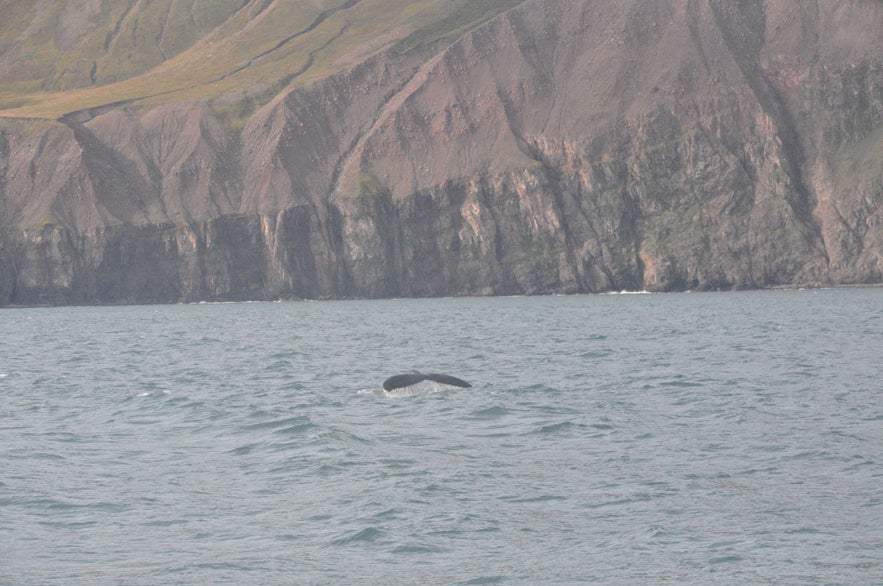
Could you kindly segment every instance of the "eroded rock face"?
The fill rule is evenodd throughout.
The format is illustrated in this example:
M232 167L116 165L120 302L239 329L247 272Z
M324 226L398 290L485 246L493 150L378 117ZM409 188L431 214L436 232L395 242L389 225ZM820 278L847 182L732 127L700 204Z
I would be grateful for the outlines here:
M380 54L342 74L288 93L256 112L239 132L224 127L206 104L183 104L77 113L53 123L5 120L0 132L0 304L174 302L195 300L403 296L740 288L787 284L871 283L883 280L883 31L883 3L873 0L808 5L800 0L744 1L605 2L529 0L430 56Z

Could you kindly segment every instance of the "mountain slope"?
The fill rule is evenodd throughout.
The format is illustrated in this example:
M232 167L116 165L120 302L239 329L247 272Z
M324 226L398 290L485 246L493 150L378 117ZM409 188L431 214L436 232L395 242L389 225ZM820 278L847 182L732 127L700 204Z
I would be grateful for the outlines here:
M314 2L307 17L297 2L244 3L171 56L111 84L40 94L29 88L7 100L0 135L0 303L158 302L219 299L574 292L619 289L700 289L881 282L883 263L883 4L874 0L811 4L796 0L623 1L419 2Z
M27 10L7 5L0 11L0 24L0 81L5 89L0 95L0 116L56 118L75 111L128 102L204 101L226 96L228 101L241 99L242 94L269 98L291 84L298 85L345 69L380 49L394 46L397 51L412 49L471 28L523 0L484 0L479 3L463 0L237 0L185 2L181 0L92 2L86 11L79 1L50 3L30 2Z

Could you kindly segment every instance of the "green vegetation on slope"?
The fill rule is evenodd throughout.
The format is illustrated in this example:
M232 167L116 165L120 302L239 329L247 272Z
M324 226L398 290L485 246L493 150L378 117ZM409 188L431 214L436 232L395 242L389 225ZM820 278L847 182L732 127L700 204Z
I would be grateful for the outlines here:
M270 97L290 83L300 84L336 73L381 49L393 47L400 53L442 40L449 41L525 0L284 0L271 3L239 0L160 0L149 2L103 0L94 12L77 10L74 2L40 3L35 1L0 4L0 116L58 118L68 113L120 102L142 101L207 101L224 96Z
M156 0L149 2L106 0L89 6L79 2L39 2L35 0L0 3L0 63L4 72L0 75L5 88L21 92L55 92L106 84L131 78L143 73L187 49L203 36L213 30L233 15L242 4L242 0Z

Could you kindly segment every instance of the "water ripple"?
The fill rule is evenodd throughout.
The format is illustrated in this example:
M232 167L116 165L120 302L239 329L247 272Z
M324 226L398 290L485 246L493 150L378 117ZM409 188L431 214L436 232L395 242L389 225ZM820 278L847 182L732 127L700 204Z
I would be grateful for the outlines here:
M11 310L0 314L0 463L0 575L22 584L119 583L873 583L882 575L883 463L878 349L883 338L883 289L535 298L422 300ZM430 384L387 395L379 389L384 377L414 368L456 374L474 383L469 390Z

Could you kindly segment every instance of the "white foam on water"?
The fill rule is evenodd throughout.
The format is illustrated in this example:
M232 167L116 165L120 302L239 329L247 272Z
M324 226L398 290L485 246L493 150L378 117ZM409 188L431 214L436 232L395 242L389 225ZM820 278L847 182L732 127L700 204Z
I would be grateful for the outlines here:
M420 396L430 395L442 392L455 390L459 388L454 386L428 381L424 381L416 384L387 391L381 388L378 393L382 396L394 398Z
M387 391L382 388L371 388L361 389L357 391L356 395L374 395L382 397L397 398L432 395L438 393L458 390L459 387L428 381L424 381L420 383Z
M159 396L169 395L171 391L167 390L158 390L154 391L146 391L133 395L136 397Z

